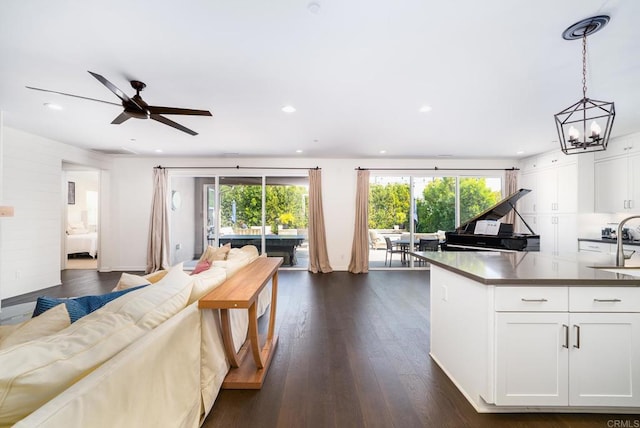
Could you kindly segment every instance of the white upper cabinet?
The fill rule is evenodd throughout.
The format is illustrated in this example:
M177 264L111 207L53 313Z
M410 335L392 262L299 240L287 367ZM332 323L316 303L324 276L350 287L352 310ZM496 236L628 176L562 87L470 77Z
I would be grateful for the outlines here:
M524 197L519 202L519 211L529 213L577 213L579 209L579 198L587 199L591 198L592 188L588 185L589 180L582 179L582 170L592 169L591 154L566 156L560 150L530 158L524 159L521 163L521 173L519 179L519 187L531 189L532 193ZM589 161L583 162L579 156L587 156ZM583 205L589 207L588 203Z
M518 187L533 190L531 192L520 199L517 203L518 211L521 213L535 213L537 209L537 197L538 193L533 189L537 187L538 175L539 177L538 171L531 171L521 175L519 179L519 183Z
M594 169L595 173L595 211L605 213L627 212L632 213L640 212L640 144L629 140L612 142L606 151L598 153L595 159Z

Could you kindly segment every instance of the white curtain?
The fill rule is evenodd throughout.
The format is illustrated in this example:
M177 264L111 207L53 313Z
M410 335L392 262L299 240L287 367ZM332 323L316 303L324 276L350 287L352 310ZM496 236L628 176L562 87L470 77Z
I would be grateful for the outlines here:
M369 241L368 224L369 181L370 173L368 170L358 170L357 179L356 204L355 224L350 263L347 271L353 273L368 273L369 251L368 245Z
M313 273L328 273L332 271L329 261L326 240L326 234L324 220L322 199L321 176L321 169L309 169L309 265L308 270Z
M168 267L169 247L169 214L167 192L168 194L168 171L161 167L155 167L153 173L153 192L150 221L146 272L149 273Z

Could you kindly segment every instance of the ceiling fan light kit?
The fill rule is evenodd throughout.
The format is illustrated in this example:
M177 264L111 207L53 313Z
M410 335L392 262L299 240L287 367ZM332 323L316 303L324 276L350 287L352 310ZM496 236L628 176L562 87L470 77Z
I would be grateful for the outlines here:
M582 54L583 66L582 71L583 77L582 82L583 98L554 116L562 152L567 155L606 150L615 116L615 107L613 102L602 101L586 98L586 41L587 37L603 28L609 21L609 16L601 15L582 20L567 28L563 33L563 39L568 40L582 39Z
M129 97L112 83L102 76L96 73L89 71L90 74L105 86L121 100L121 104L124 109L111 123L114 124L120 124L131 118L144 119L151 119L172 127L193 136L198 133L163 116L164 114L175 115L183 115L212 116L211 112L206 110L199 110L170 107L152 106L147 104L139 94L146 87L146 83L136 80L129 81L132 87L136 92L136 95ZM67 96L115 105L120 105L115 103L71 94L26 86L29 89L59 94Z

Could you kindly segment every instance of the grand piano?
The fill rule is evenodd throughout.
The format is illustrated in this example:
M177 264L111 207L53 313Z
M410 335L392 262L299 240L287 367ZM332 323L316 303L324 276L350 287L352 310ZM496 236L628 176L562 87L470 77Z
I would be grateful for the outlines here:
M521 251L539 251L540 237L535 233L518 212L515 207L515 203L522 197L532 191L528 189L520 189L459 227L454 231L445 233L446 239L441 246L443 250L456 251L474 250ZM478 222L483 220L494 221L500 220L513 209L531 234L514 233L514 224L500 223L497 234L487 234L477 233Z

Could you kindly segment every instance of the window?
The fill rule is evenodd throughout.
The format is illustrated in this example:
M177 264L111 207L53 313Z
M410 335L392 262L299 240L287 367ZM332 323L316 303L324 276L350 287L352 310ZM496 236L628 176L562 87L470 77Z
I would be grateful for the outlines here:
M466 222L501 200L502 188L502 178L494 176L472 176L468 177L458 176L410 176L371 176L370 181L369 207L370 251L370 267L381 267L387 265L385 255L381 250L387 251L385 239L418 242L419 234L455 230L457 226ZM394 263L394 267L410 267L406 257L404 264Z
M248 177L244 176L219 176L217 177L195 177L196 188L202 189L201 198L196 209L200 214L200 220L196 221L196 257L200 254L199 247L223 245L228 243L233 247L240 247L246 245L255 245L260 253L265 253L269 256L283 256L285 266L306 268L308 257L308 177L282 176L265 177L261 176ZM171 237L177 241L186 238Z

